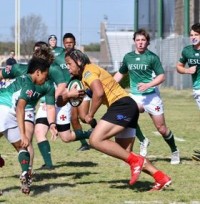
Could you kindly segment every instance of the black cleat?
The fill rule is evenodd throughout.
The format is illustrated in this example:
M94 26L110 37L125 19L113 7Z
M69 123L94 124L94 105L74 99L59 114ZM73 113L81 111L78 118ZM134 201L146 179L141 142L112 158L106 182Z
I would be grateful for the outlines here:
M50 170L50 171L55 169L55 167L53 166L49 166L45 164L43 165L39 168L36 170Z
M76 150L78 151L85 151L90 150L90 146L87 144L83 144L85 145L81 145L81 147Z

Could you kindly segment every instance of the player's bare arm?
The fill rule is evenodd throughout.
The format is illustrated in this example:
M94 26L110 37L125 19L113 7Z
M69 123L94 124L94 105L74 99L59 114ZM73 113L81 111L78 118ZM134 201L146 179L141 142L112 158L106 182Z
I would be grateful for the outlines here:
M142 92L152 87L158 86L159 85L165 81L165 75L163 74L161 74L157 76L150 82L148 83L138 83L138 90Z
M102 84L100 80L98 79L96 79L91 83L90 88L93 94L92 99L91 106L88 114L86 115L85 120L88 123L90 123L99 107L101 106L103 100L104 94L104 92Z
M116 72L114 76L112 77L114 78L116 82L120 82L124 76L124 75L119 72Z
M196 65L194 66L192 66L188 68L185 67L185 64L179 62L179 64L178 62L176 68L178 73L183 74L194 74L196 71Z

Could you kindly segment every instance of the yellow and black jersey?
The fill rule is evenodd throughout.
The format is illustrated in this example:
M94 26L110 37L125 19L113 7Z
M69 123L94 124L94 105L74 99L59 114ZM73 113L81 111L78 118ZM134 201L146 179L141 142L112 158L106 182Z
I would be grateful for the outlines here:
M100 67L94 64L87 64L84 69L82 76L82 82L84 86L85 89L90 89L90 86L93 81L97 79L98 79L101 81L105 94L103 101L103 104L107 105L108 107L117 100L126 96L128 96L128 94L114 79L107 71Z

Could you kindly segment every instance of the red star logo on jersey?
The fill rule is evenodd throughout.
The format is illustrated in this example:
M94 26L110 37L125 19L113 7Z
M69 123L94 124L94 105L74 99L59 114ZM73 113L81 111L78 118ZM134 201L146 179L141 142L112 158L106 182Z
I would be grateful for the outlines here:
M12 66L11 65L7 65L5 69L5 71L8 75L10 73Z
M26 93L29 98L31 98L33 94L33 91L31 90L27 90Z
M155 109L155 111L159 112L160 111L160 107L158 106L156 106Z
M28 114L27 117L29 118L33 118L32 114Z
M60 118L62 121L66 120L67 117L65 115L61 115Z

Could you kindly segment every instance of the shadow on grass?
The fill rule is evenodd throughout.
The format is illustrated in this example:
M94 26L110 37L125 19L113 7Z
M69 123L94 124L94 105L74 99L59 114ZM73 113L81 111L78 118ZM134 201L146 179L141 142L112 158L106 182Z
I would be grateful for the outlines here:
M169 158L163 157L165 158L157 157L158 158L154 157L156 158L148 157L150 158L146 157L152 162L156 162L163 161L169 163L170 163L170 158ZM192 158L190 157L182 157L180 158L181 162L190 161L192 162Z
M73 187L77 184L65 183L52 183L41 185L33 185L38 183L36 182L40 182L44 180L57 179L55 178L71 176L73 181L74 180L77 179L81 179L82 177L87 176L92 174L96 174L98 173L90 172L81 172L75 173L77 172L71 173L61 173L51 172L53 171L45 173L43 172L35 174L33 178L33 183L31 186L31 191L33 194L34 195L43 194L41 193L49 192L59 187ZM11 187L4 189L1 190L6 193L12 190L20 190L20 183L19 186ZM18 175L14 175L13 178L19 178L19 176Z
M145 181L137 181L133 186L129 185L128 180L122 179L124 180L118 180L104 181L88 182L80 182L75 184L90 184L97 183L101 184L99 183L111 184L110 187L111 188L120 189L124 190L127 189L131 189L135 191L136 192L145 192L149 191L152 187L153 186L153 182ZM174 191L173 189L169 189L167 188L166 190Z
M33 178L34 180L34 182L43 181L41 180L50 179L55 179L61 177L72 177L74 179L79 179L85 176L88 176L92 174L96 174L98 173L90 172L81 172L65 173L61 173L51 172L49 173L39 173L35 174Z
M36 185L32 185L31 188L31 196L35 196L43 193L49 193L57 188L64 187L68 187L72 188L76 186L76 184L64 183L49 183L51 184L39 185L41 186Z
M72 161L68 162L57 162L57 164L53 166L56 168L60 168L65 166L72 167L93 167L98 166L98 164L93 162L87 161L79 162L75 162Z
M61 173L50 171L46 172L38 172L33 175L33 182L37 182L45 180L54 179L56 179L62 177L72 177L72 179L79 179L85 176L88 176L92 174L98 174L98 173L86 171L85 172L81 172L65 173ZM10 177L14 178L19 178L19 176L17 175L14 175Z

